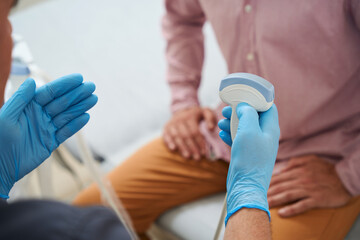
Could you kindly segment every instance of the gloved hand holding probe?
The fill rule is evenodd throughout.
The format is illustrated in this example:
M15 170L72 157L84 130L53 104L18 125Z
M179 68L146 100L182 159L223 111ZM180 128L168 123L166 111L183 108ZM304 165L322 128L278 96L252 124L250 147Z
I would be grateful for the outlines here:
M8 198L8 194L14 183L38 166L63 142L82 128L89 120L89 114L84 113L97 103L97 96L92 94L96 86L92 83L83 83L83 79L81 75L77 74L73 74L58 79L37 89L33 79L27 79L14 94L4 105L0 110L0 198Z
M232 110L230 106L223 108L223 115L226 119L220 120L218 124L221 130L219 134L223 141L232 147L231 154L231 160L228 172L227 183L227 214L225 224L233 214L242 208L256 208L267 212L270 219L270 214L267 199L267 194L273 169L275 162L278 148L280 132L278 120L278 113L275 104L268 111L258 113L254 108L245 103L240 103L237 107L236 111L239 121L236 137L232 143L230 129L230 121Z

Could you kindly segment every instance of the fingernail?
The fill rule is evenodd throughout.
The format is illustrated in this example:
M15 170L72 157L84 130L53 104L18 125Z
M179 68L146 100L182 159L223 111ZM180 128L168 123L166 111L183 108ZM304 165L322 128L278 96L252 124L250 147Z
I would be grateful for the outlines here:
M169 147L172 151L173 149L174 151L175 145L171 143L170 145L169 143Z
M183 157L188 158L189 157L189 153L185 151L183 153Z
M283 208L281 209L277 212L281 215L285 215L287 212L287 210Z
M194 156L195 160L200 160L200 156L197 154L195 155Z

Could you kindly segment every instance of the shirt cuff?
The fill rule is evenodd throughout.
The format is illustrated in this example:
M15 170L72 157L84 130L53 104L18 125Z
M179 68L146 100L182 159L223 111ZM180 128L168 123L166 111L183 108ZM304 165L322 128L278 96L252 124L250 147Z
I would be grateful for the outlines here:
M360 195L360 188L359 184L360 180L360 176L358 175L357 171L359 171L357 167L352 166L352 161L351 161L347 159L343 160L336 164L335 169L338 175L346 189L347 189L352 196L355 196Z
M190 83L183 82L179 83L171 83L170 86L172 98L171 107L172 114L180 110L196 106L200 106L200 104L198 98L198 94L197 92L198 88L192 84Z

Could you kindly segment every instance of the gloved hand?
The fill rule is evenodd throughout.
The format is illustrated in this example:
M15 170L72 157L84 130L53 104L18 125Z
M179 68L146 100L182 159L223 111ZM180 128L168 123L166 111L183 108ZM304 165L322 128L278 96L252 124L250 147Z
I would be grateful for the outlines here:
M33 79L27 79L4 105L0 110L0 198L8 198L8 194L14 183L38 166L64 141L82 128L89 121L89 115L85 112L95 105L97 101L97 96L92 94L96 86L92 83L82 83L83 79L81 75L77 74L73 74L56 80L43 86L36 90L36 86Z
M231 159L227 179L227 215L225 220L225 224L233 214L242 208L256 208L267 212L270 220L270 214L267 199L267 194L277 153L280 133L277 108L274 104L268 111L260 113L246 103L240 103L237 107L236 111L239 118L239 123L237 133L233 143L231 139L230 128L231 107L225 107L223 110L223 116L228 119L220 120L218 125L222 131L218 132L223 141L232 147L231 152Z

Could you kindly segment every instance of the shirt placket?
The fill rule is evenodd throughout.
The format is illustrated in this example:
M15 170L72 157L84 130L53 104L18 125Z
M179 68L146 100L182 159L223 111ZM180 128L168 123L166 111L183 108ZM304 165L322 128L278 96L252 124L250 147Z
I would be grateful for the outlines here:
M245 41L243 52L242 50L243 56L244 64L246 72L257 74L260 74L258 73L257 62L257 54L255 46L255 11L256 11L255 4L256 0L244 0L243 17L244 26L243 37Z

